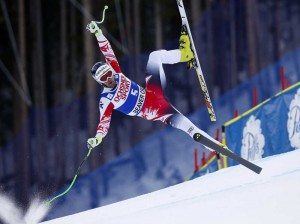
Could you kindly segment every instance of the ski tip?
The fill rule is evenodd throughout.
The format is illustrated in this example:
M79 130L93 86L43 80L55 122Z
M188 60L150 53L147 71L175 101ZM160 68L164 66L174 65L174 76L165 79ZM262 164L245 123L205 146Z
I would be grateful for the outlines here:
M211 115L210 119L212 122L216 122L216 117L212 116Z
M260 174L262 170L262 168L258 166L257 167L257 168L255 172L258 174Z

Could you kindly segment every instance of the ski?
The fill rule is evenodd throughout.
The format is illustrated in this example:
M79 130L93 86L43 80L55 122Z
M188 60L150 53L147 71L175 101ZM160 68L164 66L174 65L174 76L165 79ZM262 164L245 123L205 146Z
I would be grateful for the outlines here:
M193 64L192 66L196 71L204 97L205 102L210 118L211 121L216 121L216 117L211 100L209 94L204 78L202 70L199 61L194 43L190 29L183 2L182 0L176 0L179 10L182 22L182 27L184 31L186 31L190 39L191 45L192 50L194 54L194 59L192 63Z
M259 175L262 169L262 168L253 163L250 162L241 157L229 150L219 145L200 134L198 133L196 133L193 137L195 141L196 141L206 146L211 149L228 157L229 157L242 165L246 167Z

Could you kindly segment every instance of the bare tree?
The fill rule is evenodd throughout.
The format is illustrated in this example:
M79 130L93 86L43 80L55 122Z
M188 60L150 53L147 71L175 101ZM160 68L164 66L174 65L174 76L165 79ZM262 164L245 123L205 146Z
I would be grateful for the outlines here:
M247 24L248 50L248 59L249 63L248 70L248 75L252 75L258 70L257 49L257 39L256 14L256 0L249 0L247 1L246 2L246 14L247 12L246 20Z
M32 0L32 7L30 8L31 12L31 24L33 24L32 34L35 40L31 52L32 67L33 87L32 85L33 90L34 106L40 109L45 109L47 105L46 94L45 68L44 64L43 29L42 9L41 4L41 0ZM35 146L35 153L37 160L38 167L34 167L40 171L37 174L37 182L45 184L48 180L47 159L47 153L49 152L42 150L47 148L48 124L47 115L41 110L37 110L35 117L35 134L34 138L36 139Z
M91 77L91 76L86 73L85 72L86 78L86 91L88 95L87 102L87 111L88 116L87 119L88 135L91 136L95 135L95 131L97 124L99 120L98 112L99 113L97 98L93 96L95 96L97 84ZM84 32L84 43L85 63L85 67L84 71L90 71L90 70L92 66L95 62L94 57L95 59L94 46L93 48L95 41L94 37L88 32ZM92 10L91 0L84 0L83 3L85 9L89 12L93 11ZM94 156L89 160L91 161L90 165L92 169L96 168L98 164L98 157ZM84 24L88 24L90 22L88 18L84 17Z
M66 89L66 79L67 73L66 75L67 61L67 50L68 46L67 41L67 23L66 18L67 20L66 9L67 5L66 4L66 0L61 0L60 3L60 10L61 14L60 25L60 58L61 64L60 62L61 67L60 71L59 92L59 96L58 96L61 102L59 103L64 103L64 96Z
M231 68L230 72L231 76L231 86L235 86L237 83L237 72L236 45L236 25L235 6L235 0L230 0L229 6L230 8L230 31L230 42L231 50L230 48L231 56L231 63L230 68Z
M131 17L132 13L131 6L132 4L130 0L125 0L125 21L126 33L126 37L128 46L127 46L130 52L133 52L133 38L132 33L133 35L132 29L133 29L132 25L132 21Z
M191 0L191 9L192 19L192 23L194 27L196 26L198 22L201 17L202 10L201 12L200 5L201 1L197 0ZM194 37L195 39L197 38L195 37ZM196 36L195 34L194 36Z
M140 19L137 19L141 17L140 6L140 0L133 0L133 14L135 19L134 20L134 51L135 55L137 55L141 53L141 26ZM139 67L140 69L140 65L138 60L136 60L135 73L135 77L133 77L137 79L134 79L138 81L140 80L139 71L140 73Z
M19 201L25 205L28 203L30 190L30 162L28 158L30 158L29 135L29 127L25 125L28 118L28 113L27 106L24 100L15 91L14 96L13 104L14 108L14 127L15 133L20 133L20 137L17 145L15 151L16 149L15 170L16 168L17 177L16 182L17 186L22 186L22 188L17 188L16 196ZM21 65L23 66L24 71L26 71L26 35L25 24L26 20L25 13L25 5L24 0L18 0L18 35ZM19 84L21 82L19 73L15 77Z
M77 17L76 12L76 8L72 5L71 4L70 11L70 43L71 41L70 48L70 69L70 82L70 87L73 91L74 97L78 96L80 91L82 82L79 80L85 80L82 77L79 79L80 75L83 76L77 68L80 66L77 66L78 54L76 42L77 36L76 28L78 25L76 21ZM80 143L79 145L80 127L79 129L80 106L77 102L73 105L73 109L74 113L72 115L74 120L73 125L72 127L74 131L73 134L73 148L75 153L74 160L74 164L79 164L83 153L79 153L83 150L79 148Z
M155 28L155 48L158 49L162 47L162 41L163 43L162 36L162 27L161 10L161 2L157 0L156 0L152 3L154 3L154 10Z

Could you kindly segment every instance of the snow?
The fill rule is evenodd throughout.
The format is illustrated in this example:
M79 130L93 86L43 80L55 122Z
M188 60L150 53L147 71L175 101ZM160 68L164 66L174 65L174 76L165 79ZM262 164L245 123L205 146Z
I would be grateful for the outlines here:
M0 224L2 220L4 224L36 224L43 220L51 208L51 207L46 204L45 201L43 201L38 198L36 198L32 199L28 208L26 211L17 204L13 199L2 193L0 195Z
M97 223L114 224L139 224L170 223L174 224L191 223L221 223L226 224L241 223L245 224L274 223L300 223L299 219L300 217L299 209L300 199L300 149L287 153L265 158L254 162L263 168L260 176L240 165L221 170L168 188L116 203L76 214L44 222L42 224L65 224L69 223L76 224L93 224Z

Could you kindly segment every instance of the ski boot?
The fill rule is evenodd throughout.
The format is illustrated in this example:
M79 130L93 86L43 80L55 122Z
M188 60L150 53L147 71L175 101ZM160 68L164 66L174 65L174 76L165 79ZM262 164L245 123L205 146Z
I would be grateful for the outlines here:
M193 137L194 140L202 144L207 147L212 151L214 151L223 157L225 157L222 152L224 152L224 150L229 151L233 153L225 144L218 142L220 143L216 143L207 138L199 133L195 133Z
M187 62L188 64L188 68L192 68L193 64L194 56L194 54L191 48L190 40L185 27L183 25L180 38L179 43L180 44L179 49L181 53L180 63L181 62Z

